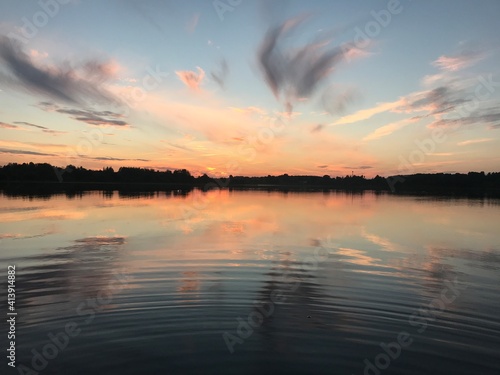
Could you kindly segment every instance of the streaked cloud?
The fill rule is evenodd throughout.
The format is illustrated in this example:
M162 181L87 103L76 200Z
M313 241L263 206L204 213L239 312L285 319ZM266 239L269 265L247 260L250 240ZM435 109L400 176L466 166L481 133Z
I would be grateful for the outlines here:
M453 72L458 71L473 65L485 57L485 53L478 51L463 51L453 56L449 56L443 55L433 62L432 64L442 70L447 71Z
M0 122L0 128L13 129L19 128L18 127L18 126L2 122Z
M291 33L309 17L300 15L299 17L289 19L278 26L270 28L265 35L257 52L257 60L267 84L276 98L282 100L287 111L291 112L295 104L302 100L310 98L316 91L321 81L331 74L335 68L344 58L344 54L354 49L354 45L348 44L332 47L329 41L320 41L298 46L289 46Z
M89 159L103 161L141 161L148 162L152 160L144 159L135 159L125 158L107 157L93 157L83 156L84 158Z
M96 60L89 60L75 68L67 63L56 66L42 65L33 61L31 56L23 50L19 42L4 36L0 36L0 58L10 75L0 74L0 82L16 89L27 91L35 95L45 95L51 98L69 103L81 105L95 102L112 104L121 102L115 96L108 91L105 84L113 77L116 70L115 65L110 62L104 62Z
M370 141L384 137L389 135L409 124L416 121L417 120L409 119L405 119L403 120L394 122L381 127L377 129L373 132L369 134L362 139L364 141Z
M354 123L360 121L368 119L380 113L386 112L397 108L401 106L402 102L401 101L397 101L393 102L379 103L374 107L367 109L361 110L350 115L343 116L339 120L335 121L332 125L338 125Z
M311 134L312 133L316 133L320 132L324 129L324 125L322 124L318 124L314 126L310 129Z
M483 138L481 139L473 139L460 142L457 143L458 146L466 146L468 145L481 143L490 142L496 140L493 138Z
M195 13L189 20L186 26L187 31L192 34L193 33L194 33L199 22L200 17L200 13Z
M229 73L229 67L227 62L224 58L220 63L219 69L211 72L211 76L216 83L222 88L224 89L227 76Z
M462 114L464 115L456 114L447 118L438 118L427 126L430 128L436 128L440 127L457 129L464 126L487 126L491 129L495 129L500 128L500 110L496 107L491 107L487 108L481 108L473 112Z
M358 166L345 166L341 168L343 168L353 170L361 170L372 169L373 167L374 166L365 165L362 165Z
M46 156L58 156L54 154L44 153L34 151L26 150L12 149L4 148L0 148L0 153L5 154L27 155Z
M72 118L78 121L84 122L91 125L100 126L114 126L123 127L130 126L127 122L123 120L123 115L110 111L101 111L87 110L69 109L61 108L56 110L56 112L65 114L69 114Z
M39 108L48 112L55 112L69 115L72 119L95 126L103 126L126 127L131 126L128 122L124 120L124 116L122 114L108 110L102 111L87 109L63 108L51 102L41 102L37 104ZM31 124L31 126L47 129L47 128Z
M0 122L0 128L11 129L26 131L29 131L26 128L18 126L19 125L30 127L35 127L33 128L39 129L43 132L48 134L55 135L67 134L69 132L63 131L53 130L46 127L22 121L16 121L13 123L18 125L7 124L7 123Z
M337 85L332 85L321 95L321 103L326 112L332 115L337 115L344 114L348 106L355 101L360 95L356 89L352 88L342 88Z
M27 122L21 121L16 121L15 124L24 125L26 126L33 127L40 129L49 129L43 126L38 125Z

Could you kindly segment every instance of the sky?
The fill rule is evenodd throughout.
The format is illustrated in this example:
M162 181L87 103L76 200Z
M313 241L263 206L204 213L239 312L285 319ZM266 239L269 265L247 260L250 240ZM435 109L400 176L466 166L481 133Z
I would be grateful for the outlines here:
M3 0L0 4L0 163L46 162L61 167L72 165L98 169L105 167L135 166L161 170L186 168L195 175L225 176L234 175L345 175L353 173L366 176L440 172L499 171L500 161L500 3L496 0L466 1L462 0L430 1L393 0L385 1L306 1L210 0L177 1L155 0L49 0L31 1Z

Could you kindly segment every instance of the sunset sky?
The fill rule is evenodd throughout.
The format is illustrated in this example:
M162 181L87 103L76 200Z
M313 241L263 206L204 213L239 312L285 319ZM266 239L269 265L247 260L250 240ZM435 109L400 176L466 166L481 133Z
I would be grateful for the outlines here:
M170 1L160 0L51 0L31 1L3 0L0 5L0 165L12 162L46 162L59 166L73 165L91 168L137 166L162 170L186 168L196 175L207 173L212 176L281 174L344 175L352 172L368 176L434 172L500 171L500 4L499 0L463 1L273 1L229 0Z

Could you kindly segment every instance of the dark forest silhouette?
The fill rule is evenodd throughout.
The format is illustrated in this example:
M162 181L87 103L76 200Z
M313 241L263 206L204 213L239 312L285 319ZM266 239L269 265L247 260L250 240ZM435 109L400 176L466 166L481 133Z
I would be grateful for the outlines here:
M288 190L312 190L323 189L391 191L398 193L452 193L469 192L500 194L500 173L470 172L466 174L453 174L441 173L367 178L362 175L349 175L341 177L321 176L296 176L285 174L277 176L252 177L244 176L229 176L229 178L212 178L205 174L196 178L186 169L160 171L152 169L133 167L121 167L116 171L111 167L95 170L70 165L63 169L46 163L10 163L0 168L0 188L7 189L52 189L70 188L79 190L112 189L120 190L124 189L157 190L202 188L207 190L214 188L250 188Z

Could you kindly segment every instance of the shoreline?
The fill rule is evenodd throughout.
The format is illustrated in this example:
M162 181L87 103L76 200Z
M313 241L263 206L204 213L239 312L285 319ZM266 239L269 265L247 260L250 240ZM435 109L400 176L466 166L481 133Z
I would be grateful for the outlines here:
M134 183L100 182L65 182L43 181L0 181L0 193L9 196L42 196L62 194L77 194L95 191L140 194L145 194L159 192L173 192L180 195L186 195L195 190L202 191L220 190L237 191L245 191L290 192L307 192L311 193L318 192L334 192L356 194L374 193L378 195L385 194L399 196L422 196L479 198L500 199L500 188L493 188L429 187L424 189L400 188L393 192L388 188L359 187L353 188L342 188L308 184L295 185L291 184L229 184L225 186L217 184L215 179L207 189L207 184L193 183L170 183L138 182Z

